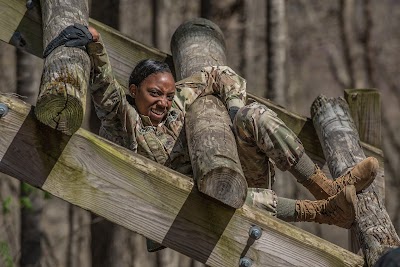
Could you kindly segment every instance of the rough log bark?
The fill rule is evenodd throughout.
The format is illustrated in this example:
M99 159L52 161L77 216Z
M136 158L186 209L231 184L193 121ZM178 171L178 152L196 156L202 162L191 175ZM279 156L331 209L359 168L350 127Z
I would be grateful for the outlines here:
M217 25L210 21L205 19L197 18L186 22L180 25L174 33L171 40L171 50L174 62L174 66L176 71L176 78L179 80L186 78L198 71L207 66L216 66L226 64L225 43L223 33Z
M53 128L61 131L67 134L73 134L82 124L86 102L86 93L90 70L90 61L86 52L78 48L62 47L57 48L45 59L41 85L36 107L35 112L36 117L43 123ZM88 6L87 1L73 0L48 0L41 1L43 33L43 47L47 46L51 40L55 38L64 28L75 23L79 23L84 25L88 25Z
M225 107L222 102L214 96L206 96L196 100L195 105L190 107L185 119L188 145L192 163L194 176L196 180L199 191L215 198L233 207L238 208L243 205L247 192L247 184L241 167L234 137L232 133L230 120Z
M315 128L319 136L330 171L333 177L338 177L365 157L364 153L361 147L358 134L346 103L343 98L333 99L329 99L323 96L319 96L314 102L311 108L311 112ZM353 227L365 257L366 263L371 266L390 248L400 246L400 240L394 228L377 191L376 182L372 182L371 186L358 195L358 212L355 226ZM378 172L378 176L384 175L382 172Z
M200 192L219 200L228 205L235 208L241 207L244 203L247 192L247 183L244 177L237 151L235 138L231 129L231 122L224 104L216 96L206 96L196 100L189 109L185 120L189 151L195 179ZM175 32L171 41L171 47L177 80L184 79L199 71L204 67L211 66L226 65L225 47L223 34L217 25L208 20L199 18L183 23Z

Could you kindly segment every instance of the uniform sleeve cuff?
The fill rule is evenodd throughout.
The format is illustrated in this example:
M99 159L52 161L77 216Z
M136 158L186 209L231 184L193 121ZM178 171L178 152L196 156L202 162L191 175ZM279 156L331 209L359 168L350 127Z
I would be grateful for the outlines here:
M87 53L90 55L98 55L103 54L104 45L103 45L102 41L101 36L99 36L99 40L96 42L92 42L87 45Z
M232 107L236 107L240 108L246 105L244 103L241 99L232 99L228 101L227 106L228 110Z

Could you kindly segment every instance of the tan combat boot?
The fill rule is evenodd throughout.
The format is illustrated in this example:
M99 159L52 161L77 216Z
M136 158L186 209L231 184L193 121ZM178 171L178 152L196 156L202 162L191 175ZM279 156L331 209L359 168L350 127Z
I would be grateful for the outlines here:
M354 185L347 185L336 195L327 199L314 201L306 200L296 200L296 221L316 222L322 224L333 224L343 228L349 229L352 225L356 217L356 205L357 203L356 190Z
M360 192L371 184L375 178L379 167L379 164L376 158L372 157L369 157L358 163L355 167L345 174L334 180L328 178L317 166L315 172L312 176L302 183L314 196L317 199L325 199L335 195L347 185L354 185L356 189L356 192Z

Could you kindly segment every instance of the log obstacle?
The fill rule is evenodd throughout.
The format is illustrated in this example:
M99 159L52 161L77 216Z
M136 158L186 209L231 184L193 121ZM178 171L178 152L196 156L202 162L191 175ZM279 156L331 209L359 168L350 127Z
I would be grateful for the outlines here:
M61 131L67 134L71 134L80 128L83 121L86 102L86 94L90 71L90 61L86 52L81 49L61 46L55 49L50 55L45 58L41 82L40 89L35 110L36 117L43 123L53 128ZM41 0L43 36L43 47L45 47L64 29L68 26L78 23L84 25L88 25L88 5L87 1L75 0Z
M197 98L188 109L185 119L185 127L193 172L199 191L220 201L234 208L240 208L244 203L247 192L247 183L240 164L235 138L231 129L232 124L226 108L220 99L212 95ZM217 25L206 19L197 18L186 22L179 26L173 35L171 42L171 48L177 80L185 79L207 66L226 66L225 46L223 34Z

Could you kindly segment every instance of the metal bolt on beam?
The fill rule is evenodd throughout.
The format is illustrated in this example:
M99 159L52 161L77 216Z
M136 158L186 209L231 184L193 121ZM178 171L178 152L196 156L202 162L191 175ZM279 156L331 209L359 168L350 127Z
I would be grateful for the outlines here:
M33 0L27 0L26 2L26 6L28 10L29 10L33 9L34 5L34 4Z
M8 113L8 106L2 103L0 103L0 118L4 116Z
M239 265L239 267L251 267L252 264L252 260L246 257L242 257L240 260Z
M260 238L262 234L262 230L259 226L256 225L252 226L249 230L249 236L254 239L256 239L256 240Z

